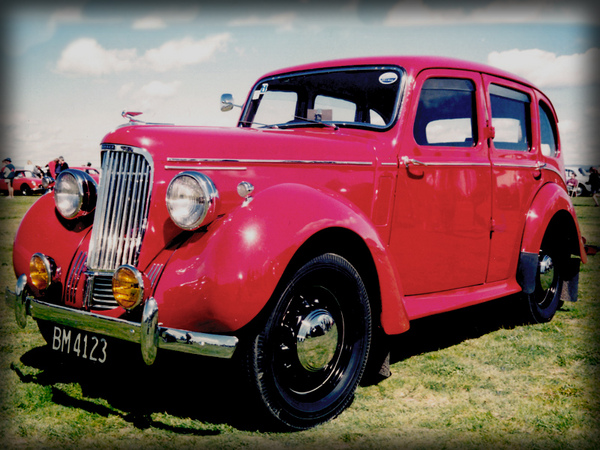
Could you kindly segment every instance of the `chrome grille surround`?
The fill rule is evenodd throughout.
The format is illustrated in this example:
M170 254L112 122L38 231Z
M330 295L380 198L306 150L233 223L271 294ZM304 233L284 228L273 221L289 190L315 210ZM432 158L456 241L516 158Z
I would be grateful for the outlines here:
M90 244L88 252L86 306L91 309L107 309L116 307L117 303L112 296L112 274L121 264L137 265L144 235L146 231L153 180L153 162L150 154L144 149L129 146L102 144L102 175Z

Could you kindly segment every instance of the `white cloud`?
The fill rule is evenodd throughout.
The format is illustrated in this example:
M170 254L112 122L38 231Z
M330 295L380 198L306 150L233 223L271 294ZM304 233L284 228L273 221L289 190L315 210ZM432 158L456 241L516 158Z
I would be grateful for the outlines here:
M223 34L214 35L202 40L195 40L189 37L178 41L170 41L155 49L148 50L145 54L140 62L145 66L151 69L159 72L163 72L191 65L199 64L208 60L216 53L224 49L227 43L231 38L230 33L221 33Z
M132 27L135 30L150 30L161 29L166 28L167 25L163 18L158 16L147 16L134 20Z
M597 23L597 6L578 1L548 0L544 1L534 0L496 0L482 7L471 9L462 6L458 3L448 2L449 6L433 7L428 5L422 0L400 0L390 11L384 22L388 26L417 26L443 24L467 24L482 23L486 24L499 23L562 23L585 24Z
M162 29L167 27L170 25L176 25L190 22L197 18L200 8L195 5L187 7L177 6L169 6L168 4L133 20L132 29L137 30L145 30Z
M519 75L540 87L546 88L551 87L584 86L590 85L600 82L600 77L596 69L600 62L600 49L592 48L581 54L566 55L558 56L554 53L536 49L521 50L517 49L499 52L493 52L488 55L488 64Z
M158 81L154 81L147 84L140 89L140 91L144 96L158 98L167 98L175 96L179 87L181 83L177 81L166 83Z
M136 58L136 49L108 50L103 48L95 39L87 38L81 38L68 45L63 51L56 67L59 73L79 75L104 75L133 69Z
M230 34L225 33L211 36L201 40L195 40L191 38L167 42L160 47L148 50L143 56L139 57L136 49L105 49L93 38L81 38L71 43L64 49L56 66L57 72L73 75L86 75L99 76L141 68L163 72L201 63L208 60L216 53L223 50L231 38Z
M247 17L242 17L231 20L227 25L234 27L270 26L278 27L281 30L291 30L293 27L293 23L297 16L293 11L288 13L285 13L269 15L251 15Z
M127 103L127 109L143 111L147 117L149 114L156 113L167 100L177 96L181 82L175 81L169 83L155 80L136 89L134 83L129 83L122 86L119 92L119 98L124 99Z

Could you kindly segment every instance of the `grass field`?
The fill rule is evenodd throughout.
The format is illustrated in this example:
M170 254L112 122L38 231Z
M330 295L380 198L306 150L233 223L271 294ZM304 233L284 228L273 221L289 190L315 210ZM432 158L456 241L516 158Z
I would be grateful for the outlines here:
M334 421L305 432L273 433L259 432L251 411L240 405L234 366L231 362L159 355L159 363L147 369L137 358L109 368L77 365L58 360L47 348L32 319L24 330L18 327L4 301L0 302L0 442L7 448L249 448L321 448L325 449L366 448L481 449L485 448L600 449L600 344L599 327L600 255L590 257L581 274L579 302L566 304L548 325L525 325L515 317L513 299L504 299L456 312L415 321L410 331L393 339L392 376L374 385L360 387L350 408ZM21 197L11 200L0 196L0 288L15 285L11 255L13 238L21 218L34 199ZM590 244L600 245L600 208L594 208L591 198L574 199L582 230Z

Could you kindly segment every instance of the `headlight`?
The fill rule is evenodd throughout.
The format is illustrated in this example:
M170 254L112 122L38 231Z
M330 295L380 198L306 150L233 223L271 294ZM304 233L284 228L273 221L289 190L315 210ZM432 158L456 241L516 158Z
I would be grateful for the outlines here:
M35 253L30 260L30 276L32 282L37 289L41 291L47 289L52 284L57 272L54 260L40 253Z
M117 303L124 308L129 310L134 308L142 302L144 291L144 282L143 275L134 267L127 265L123 265L118 268L113 275L112 282L113 295Z
M54 190L55 200L55 205L60 214L67 219L71 219L89 214L95 209L97 196L97 186L95 180L88 174L80 170L68 169L57 176Z
M167 207L171 218L176 225L186 230L194 230L203 225L210 223L216 216L218 192L212 180L204 174L196 172L186 171L178 174L170 183L167 190L166 199Z

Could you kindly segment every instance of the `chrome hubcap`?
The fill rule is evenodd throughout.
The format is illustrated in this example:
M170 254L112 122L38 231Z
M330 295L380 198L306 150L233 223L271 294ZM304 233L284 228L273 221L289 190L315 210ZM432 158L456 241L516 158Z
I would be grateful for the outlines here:
M297 351L299 360L303 368L311 372L315 372L320 370L327 366L331 361L335 354L338 342L338 333L337 326L332 316L327 310L322 309L318 309L311 312L302 320L296 338Z
M553 261L551 257L545 254L539 263L540 281L541 288L545 291L551 288L554 280L554 272L555 270Z

